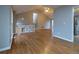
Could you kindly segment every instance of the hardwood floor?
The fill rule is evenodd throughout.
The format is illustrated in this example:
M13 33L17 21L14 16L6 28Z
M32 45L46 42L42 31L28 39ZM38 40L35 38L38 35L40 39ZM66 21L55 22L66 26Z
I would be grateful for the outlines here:
M79 44L79 35L75 35L74 38L74 42L75 44Z
M59 39L51 36L51 31L49 30L38 30L38 31L31 33L27 33L19 35L16 35L16 38L13 40L12 47L11 49L3 52L0 52L2 54L49 54L47 53L52 54L66 54L75 53L79 53L79 45L75 45L72 43Z

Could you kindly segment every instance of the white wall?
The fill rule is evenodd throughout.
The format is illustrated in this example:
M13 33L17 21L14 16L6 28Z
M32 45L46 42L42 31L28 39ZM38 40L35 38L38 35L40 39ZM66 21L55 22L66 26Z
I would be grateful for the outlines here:
M10 22L11 14L11 10L10 6L0 6L0 51L1 51L5 50L10 49L10 40L11 36L9 35L11 35L10 30L11 29L10 26L11 20Z
M74 38L73 34L74 35L73 29L74 31L73 26L74 28L73 19L73 13L74 15L73 11L73 7L71 6L63 6L59 8L58 7L55 11L54 18L54 27L53 28L54 30L52 34L53 34L53 36L60 38L67 41L73 42Z

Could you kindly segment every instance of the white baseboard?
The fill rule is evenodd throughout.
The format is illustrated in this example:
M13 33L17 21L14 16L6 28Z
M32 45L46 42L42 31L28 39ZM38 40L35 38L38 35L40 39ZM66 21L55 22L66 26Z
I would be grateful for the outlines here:
M12 33L11 37L10 46L11 47L13 39L13 37L15 33Z
M11 47L9 45L8 47L2 48L1 47L0 52L5 51L11 49Z
M55 37L56 37L69 42L73 42L73 40L70 40L59 36L55 35L52 36Z

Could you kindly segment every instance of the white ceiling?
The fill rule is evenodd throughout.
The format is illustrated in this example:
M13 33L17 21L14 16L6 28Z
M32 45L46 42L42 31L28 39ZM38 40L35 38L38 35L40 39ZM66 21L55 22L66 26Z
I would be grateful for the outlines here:
M56 8L60 7L62 5L16 5L12 6L14 11L17 13L21 13L29 11L35 9L42 9L43 7L47 7L55 9Z

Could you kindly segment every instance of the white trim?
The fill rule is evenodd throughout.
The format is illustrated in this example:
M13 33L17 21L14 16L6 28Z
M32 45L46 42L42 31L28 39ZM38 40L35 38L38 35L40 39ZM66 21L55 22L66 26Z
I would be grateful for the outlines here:
M74 7L72 7L72 14L73 12L72 17L72 39L74 42Z
M11 47L13 39L13 37L14 33L12 33L11 37L10 41L11 39L10 43L10 47Z
M11 40L13 37L14 33L11 34Z
M70 40L59 36L55 35L52 36L55 37L56 37L69 42L73 42L73 40Z
M1 47L0 52L11 49L11 47L9 45L8 47L2 48Z

